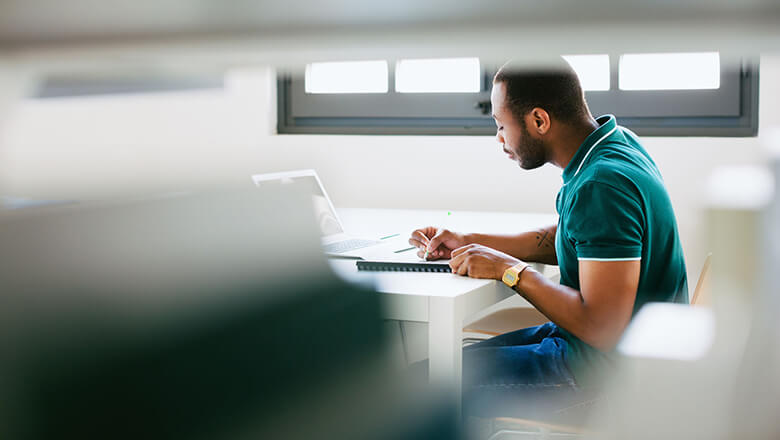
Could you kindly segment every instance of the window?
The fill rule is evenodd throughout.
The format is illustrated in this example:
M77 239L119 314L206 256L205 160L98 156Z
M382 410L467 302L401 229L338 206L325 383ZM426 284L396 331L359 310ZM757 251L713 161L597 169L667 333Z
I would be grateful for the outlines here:
M340 62L314 63L306 66L305 77L305 92L312 94L339 93L386 93L388 89L388 69L386 61L364 61L360 62Z
M563 58L570 64L577 74L580 80L581 85L584 91L605 91L610 89L610 69L609 56L604 54L596 55L563 55Z
M458 134L493 135L496 128L490 114L490 93L493 75L500 65L488 64L476 57L464 58L410 59L313 63L289 74L280 75L278 83L279 133L414 134ZM750 59L726 59L717 52L677 53L573 54L563 56L579 76L593 115L616 114L621 124L644 136L755 136L757 132L758 110L758 64Z
M452 59L433 59L401 60L397 62L395 73L395 91L401 93L479 93L481 84L481 74L479 58L454 58Z
M717 52L704 53L641 54L625 54L620 57L619 70L619 89L624 90L689 90L718 89L720 85L720 58Z

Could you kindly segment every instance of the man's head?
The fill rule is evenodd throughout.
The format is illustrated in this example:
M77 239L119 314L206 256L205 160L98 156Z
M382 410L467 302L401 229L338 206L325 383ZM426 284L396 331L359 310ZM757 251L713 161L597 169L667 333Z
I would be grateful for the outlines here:
M557 58L553 61L545 63L542 67L525 67L513 62L506 63L494 77L491 98L493 113L497 126L497 141L503 145L504 151L524 169L533 169L541 166L550 160L551 141L564 125L576 126L588 119L590 115L576 72L561 58Z

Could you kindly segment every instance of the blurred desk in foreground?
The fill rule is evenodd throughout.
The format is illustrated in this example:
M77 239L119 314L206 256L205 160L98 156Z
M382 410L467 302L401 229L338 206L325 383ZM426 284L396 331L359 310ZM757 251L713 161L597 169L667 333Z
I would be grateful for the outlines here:
M462 371L462 328L464 321L487 307L516 293L498 281L475 279L444 273L384 272L358 272L354 260L334 260L330 263L335 272L347 280L371 283L383 296L385 319L428 323L429 370L431 381L453 387L459 394ZM338 209L347 232L358 235L369 235L398 233L407 238L414 229L430 225L442 226L459 231L497 233L516 233L556 223L556 215L485 212L452 212L449 216L447 211L374 209Z

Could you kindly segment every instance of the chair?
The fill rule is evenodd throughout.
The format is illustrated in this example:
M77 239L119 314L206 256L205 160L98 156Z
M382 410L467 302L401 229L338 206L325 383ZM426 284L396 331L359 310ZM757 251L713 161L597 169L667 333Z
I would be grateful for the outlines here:
M706 257L691 301L691 305L700 306L707 306L711 304L710 295L710 268L712 256L710 252Z

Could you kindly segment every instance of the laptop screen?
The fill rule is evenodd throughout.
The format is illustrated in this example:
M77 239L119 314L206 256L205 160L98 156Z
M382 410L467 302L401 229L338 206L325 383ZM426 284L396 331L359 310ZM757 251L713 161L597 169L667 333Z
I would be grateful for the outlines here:
M261 174L253 176L253 180L258 186L283 185L297 185L311 193L314 207L315 215L322 234L324 236L342 233L343 229L339 220L333 209L330 201L314 171L308 171L312 174L294 171L287 173Z

